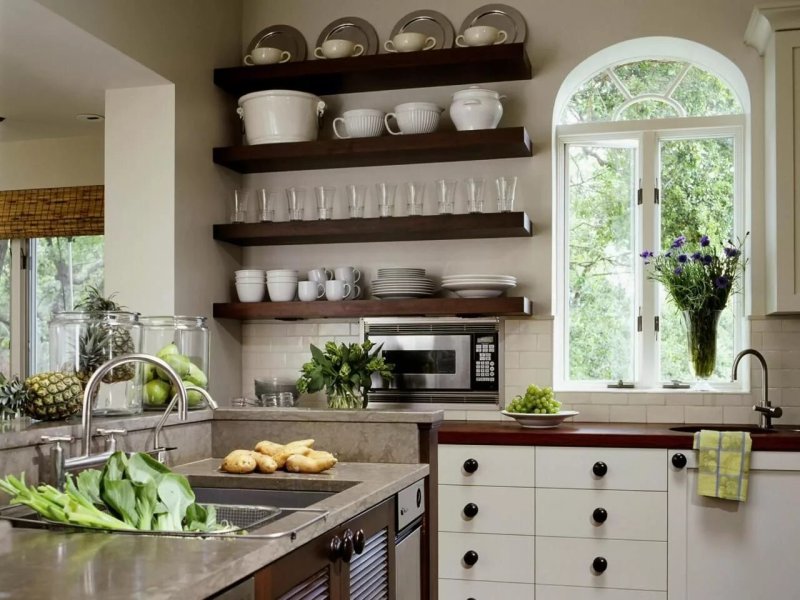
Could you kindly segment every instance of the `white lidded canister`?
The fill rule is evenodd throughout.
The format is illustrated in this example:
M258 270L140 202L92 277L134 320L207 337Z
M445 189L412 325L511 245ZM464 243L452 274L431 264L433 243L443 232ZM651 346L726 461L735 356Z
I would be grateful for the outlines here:
M467 89L456 92L450 106L450 117L458 131L467 130L494 129L498 125L503 113L503 108L501 100L506 97L493 90L473 86Z
M237 112L244 121L246 142L250 145L273 143L312 141L317 139L320 119L327 105L319 97L305 92L286 90L269 90L249 93L239 98Z

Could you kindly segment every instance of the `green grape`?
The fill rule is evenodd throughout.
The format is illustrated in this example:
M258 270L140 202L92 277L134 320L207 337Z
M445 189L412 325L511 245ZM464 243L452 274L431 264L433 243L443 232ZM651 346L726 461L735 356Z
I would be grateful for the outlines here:
M509 412L533 414L556 414L560 409L561 403L555 400L554 394L552 388L548 387L542 388L533 384L528 386L524 395L515 396L505 409Z

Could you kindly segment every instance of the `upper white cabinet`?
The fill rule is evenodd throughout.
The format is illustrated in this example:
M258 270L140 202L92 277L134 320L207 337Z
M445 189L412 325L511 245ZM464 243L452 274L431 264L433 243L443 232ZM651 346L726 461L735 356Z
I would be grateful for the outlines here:
M766 275L767 279L766 312L771 313L800 313L800 128L800 42L800 3L796 2L763 5L755 8L745 35L745 42L758 50L765 60L765 179Z

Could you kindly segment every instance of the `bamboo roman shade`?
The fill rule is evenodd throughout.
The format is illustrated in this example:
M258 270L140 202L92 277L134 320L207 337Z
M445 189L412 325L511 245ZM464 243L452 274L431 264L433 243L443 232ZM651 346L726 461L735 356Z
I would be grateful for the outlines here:
M0 191L0 239L95 235L104 234L104 185L84 186Z

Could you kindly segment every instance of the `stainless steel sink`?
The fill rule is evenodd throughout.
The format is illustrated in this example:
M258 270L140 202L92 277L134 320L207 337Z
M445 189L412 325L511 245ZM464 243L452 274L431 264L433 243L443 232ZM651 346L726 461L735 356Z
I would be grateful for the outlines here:
M244 506L272 506L284 508L305 508L332 496L337 492L326 491L307 491L285 490L200 487L193 487L197 502L215 504L226 504Z
M768 434L777 433L775 429L766 430L754 425L715 425L708 424L704 425L689 425L670 428L671 431L693 433L703 430L726 431L733 431L748 432L756 434Z

